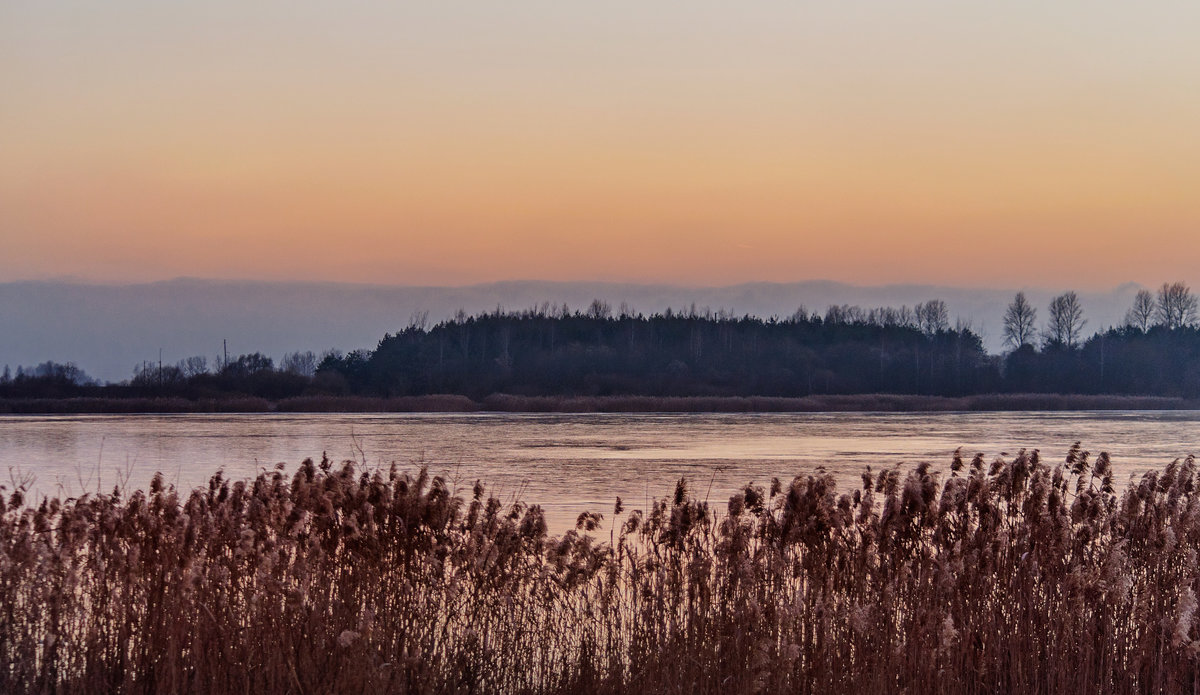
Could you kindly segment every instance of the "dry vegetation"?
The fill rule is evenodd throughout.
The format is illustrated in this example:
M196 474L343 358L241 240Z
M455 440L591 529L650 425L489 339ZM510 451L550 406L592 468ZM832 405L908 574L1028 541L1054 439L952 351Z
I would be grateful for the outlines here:
M823 470L766 488L748 487L719 510L691 497L685 484L649 509L581 515L577 530L551 538L539 507L499 502L478 486L460 498L439 478L306 461L291 478L276 470L241 483L214 476L207 487L182 496L156 478L148 491L50 500L31 508L11 489L0 507L0 692L128 693L691 692L1133 693L1194 691L1198 684L1197 593L1200 501L1194 460L1176 462L1115 493L1107 455L1092 458L1075 447L1062 463L1047 464L1034 452L1009 460L955 459L944 482L929 467L864 474L862 488L839 494Z
M141 413L216 413L269 412L272 408L271 402L257 397L238 396L228 398L192 400L177 397L155 398L114 398L98 397L7 399L0 400L0 414L118 414Z
M176 397L152 398L105 398L101 397L0 399L0 414L252 413L265 412L310 413L462 412L590 413L595 412L727 413L740 412L918 412L1110 410L1200 410L1200 400L1171 397L1079 394L1006 393L956 397L896 394L819 395L800 397L745 396L536 396L493 394L477 401L462 395L446 394L388 397L314 395L291 397L273 401L258 397L238 396L192 400Z
M1143 396L1055 394L991 394L957 397L887 394L820 395L800 397L743 396L697 396L675 397L641 396L518 396L506 394L495 394L484 399L481 404L483 410L511 412L857 412L919 412L1081 410L1165 410L1198 409L1200 402L1178 398Z

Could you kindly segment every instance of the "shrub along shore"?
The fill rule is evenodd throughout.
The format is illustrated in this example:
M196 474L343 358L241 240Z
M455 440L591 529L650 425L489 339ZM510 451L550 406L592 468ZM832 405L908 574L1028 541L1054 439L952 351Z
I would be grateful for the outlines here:
M1024 450L1014 458L955 457L945 477L925 466L864 472L861 486L840 492L824 470L744 489L719 506L700 501L682 480L671 495L641 510L615 506L579 516L576 530L550 537L539 506L491 498L480 483L462 492L424 471L360 470L355 464L305 461L291 477L276 469L236 483L216 473L206 488L177 492L156 476L148 489L26 503L21 490L6 490L0 501L0 691L79 693L866 693L1107 693L1194 692L1200 686L1198 604L1200 585L1200 498L1195 461L1188 457L1116 490L1108 455L1091 456L1077 445L1055 462Z
M356 396L302 396L276 400L254 397L241 397L191 400L183 398L54 398L0 399L0 414L249 413L280 412L284 413L489 412L596 412L725 413L758 412L896 412L1127 410L1200 410L1200 400L1168 397L1105 395L1026 393L1022 394L992 394L956 397L885 394L825 395L800 397L732 396L655 397L651 396L532 396L496 394L477 400L461 395L436 395L383 398Z

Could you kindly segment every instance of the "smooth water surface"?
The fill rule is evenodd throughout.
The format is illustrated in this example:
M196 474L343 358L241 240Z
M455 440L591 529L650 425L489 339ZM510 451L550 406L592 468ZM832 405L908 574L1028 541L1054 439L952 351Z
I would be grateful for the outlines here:
M722 504L732 491L749 482L767 486L773 476L785 481L823 465L837 476L840 490L858 486L862 470L929 462L947 471L954 449L961 446L966 457L982 451L990 462L995 456L1038 447L1047 461L1060 461L1075 440L1094 453L1109 451L1119 482L1200 450L1200 411L1132 412L872 414L388 414L52 416L0 416L0 484L12 475L33 474L35 494L74 494L123 481L144 488L156 470L182 489L202 485L220 467L231 477L248 477L281 461L291 469L305 457L365 460L369 467L394 462L412 470L422 464L454 481L463 495L478 478L501 496L543 505L553 530L560 533L584 509L609 514L615 496L622 496L627 508L643 508L651 498L670 495L676 480L685 476L696 494Z

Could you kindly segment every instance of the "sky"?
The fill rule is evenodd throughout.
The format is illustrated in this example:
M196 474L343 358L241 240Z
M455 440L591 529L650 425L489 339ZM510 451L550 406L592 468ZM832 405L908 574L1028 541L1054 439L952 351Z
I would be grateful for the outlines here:
M1040 286L1088 288L1200 278L1200 3L914 1L607 2L231 2L4 0L0 10L0 281L70 277L111 283L193 277L453 285L514 279L721 284L822 279L861 284L913 282L985 287Z

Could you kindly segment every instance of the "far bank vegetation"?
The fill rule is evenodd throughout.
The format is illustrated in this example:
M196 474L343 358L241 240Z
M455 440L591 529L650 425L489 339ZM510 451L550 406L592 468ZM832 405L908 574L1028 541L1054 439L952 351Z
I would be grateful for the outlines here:
M819 399L837 396L859 396L866 410L883 396L910 396L909 409L938 408L934 399L958 399L988 395L1045 394L1160 398L1191 402L1200 398L1200 331L1197 327L1197 298L1184 283L1167 283L1155 293L1139 291L1122 325L1085 334L1088 321L1077 293L1066 291L1040 310L1019 292L1005 311L1003 322L1008 351L990 356L969 323L950 320L945 303L934 299L911 308L832 306L822 314L801 308L788 318L764 318L694 309L644 316L597 301L583 311L548 304L524 311L460 315L432 326L420 315L398 333L385 335L374 350L316 355L308 351L286 354L279 363L262 354L188 358L174 365L144 362L127 383L103 385L92 383L77 367L49 362L0 377L0 402L16 413L49 406L45 401L69 399L162 401L191 402L191 409L227 410L239 398L243 409L330 409L338 403L355 410L374 402L383 410L405 410L421 400L438 410L488 409L488 403L538 403L540 398L590 400L607 408L636 407L637 399L747 399ZM795 411L809 407L796 401Z

